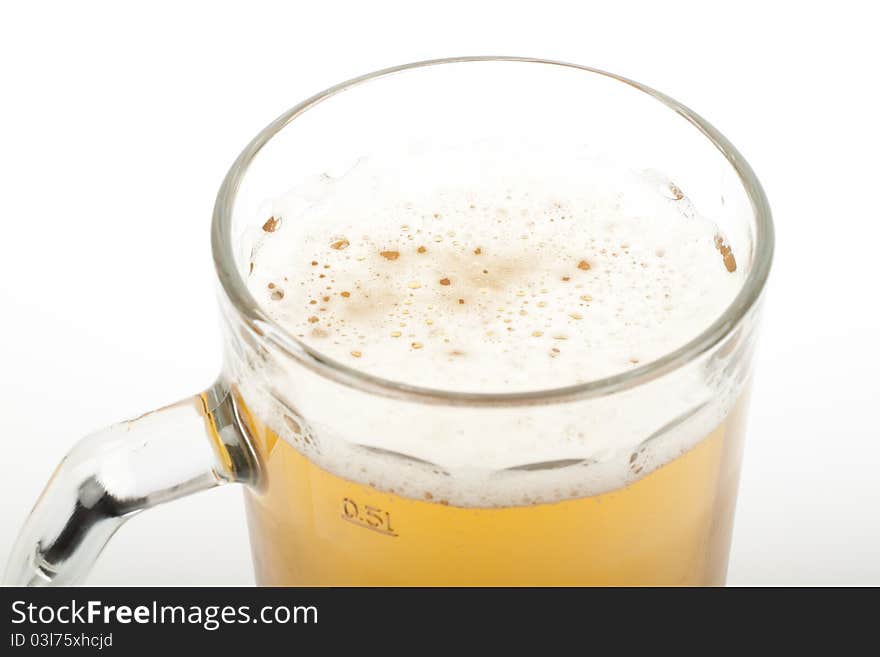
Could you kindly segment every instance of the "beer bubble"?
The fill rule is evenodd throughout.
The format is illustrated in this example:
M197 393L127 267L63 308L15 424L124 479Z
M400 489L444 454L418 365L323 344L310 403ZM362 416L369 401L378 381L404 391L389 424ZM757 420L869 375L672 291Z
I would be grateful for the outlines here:
M702 215L678 185L659 174L607 170L590 161L532 153L497 156L488 151L471 160L429 150L432 156L406 154L406 162L366 158L317 198L291 180L291 192L271 201L272 211L254 217L257 246L241 261L249 289L268 317L322 358L395 383L453 393L524 393L572 386L634 371L688 343L719 317L737 294L746 275L735 234L727 236ZM521 499L548 500L610 488L643 475L680 453L673 448L636 454L636 445L617 445L618 440L642 441L663 425L671 408L704 392L681 384L662 391L663 405L606 409L602 400L483 414L464 406L457 415L414 403L402 411L389 400L388 413L378 418L376 395L348 391L324 394L338 388L316 372L290 374L284 362L277 373L260 371L254 379L270 382L279 397L301 400L310 410L299 409L322 439L324 464L332 471L434 503L502 504ZM584 467L508 471L469 489L460 483L481 467L496 473L521 464L592 458L598 446L608 447L608 455ZM431 468L410 461L405 478L386 456L345 451L354 438L431 463ZM286 418L303 427L298 415L276 413L273 428L311 458L308 444ZM607 432L602 422L626 424L626 431ZM274 416L270 402L256 414ZM327 412L317 423L309 413ZM351 412L339 413L349 399Z
M264 232L271 233L276 231L280 227L281 221L280 217L276 218L275 216L271 217L263 224L262 229Z

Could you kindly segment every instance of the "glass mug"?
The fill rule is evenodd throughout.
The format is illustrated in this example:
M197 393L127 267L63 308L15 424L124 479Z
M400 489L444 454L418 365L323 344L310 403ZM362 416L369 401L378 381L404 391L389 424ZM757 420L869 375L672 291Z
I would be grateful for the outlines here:
M219 281L225 345L223 371L214 385L193 397L88 436L63 459L25 523L9 560L4 582L19 585L71 584L84 577L112 534L134 513L228 482L243 484L257 583L273 585L720 585L725 580L742 448L745 408L760 301L772 259L773 229L766 197L748 163L715 128L675 100L631 80L586 67L526 58L470 57L421 62L387 69L342 83L306 100L272 122L243 150L222 183L213 213L212 246ZM473 393L432 390L379 378L324 357L268 318L245 286L252 252L267 219L260 206L299 180L346 170L361 158L391 145L476 143L490 136L539 144L562 134L606 153L633 170L658 169L723 231L746 274L743 286L723 314L682 347L623 373L578 385L530 392ZM450 457L480 466L480 436L507 435L510 442L584 426L603 441L582 440L578 453L554 461L523 461L486 474L487 489L526 490L534 480L559 482L551 494L513 497L486 505L461 502L463 481L423 454L452 436ZM576 487L597 468L612 469L621 487L578 496ZM391 451L382 440L389 432L409 438L413 449ZM396 483L416 480L429 483L418 494ZM360 465L356 474L335 467L350 457ZM698 394L678 394L692 381L700 381Z

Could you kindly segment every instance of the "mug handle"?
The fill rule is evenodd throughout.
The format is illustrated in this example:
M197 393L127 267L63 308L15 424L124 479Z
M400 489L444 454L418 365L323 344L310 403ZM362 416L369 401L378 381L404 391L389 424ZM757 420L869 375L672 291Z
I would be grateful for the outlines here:
M3 580L6 585L29 586L66 585L77 583L85 576L115 531L127 520L139 512L184 496L231 482L255 484L259 473L258 459L238 414L231 390L220 380L204 392L131 420L113 425L83 438L61 461L26 520L13 548Z

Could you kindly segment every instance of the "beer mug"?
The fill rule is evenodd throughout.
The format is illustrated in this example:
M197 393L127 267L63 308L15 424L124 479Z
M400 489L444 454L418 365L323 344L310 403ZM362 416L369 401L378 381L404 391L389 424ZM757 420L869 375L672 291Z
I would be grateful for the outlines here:
M742 450L747 398L760 301L772 260L773 230L767 200L749 164L715 128L682 104L633 80L582 66L527 58L471 57L421 62L383 70L329 88L284 113L256 136L233 164L217 194L211 237L217 275L225 346L222 372L212 387L177 403L97 432L76 444L57 468L24 525L7 566L5 582L20 585L71 584L84 577L113 533L129 518L142 511L209 488L234 483L243 485L257 583L267 585L721 585L725 581ZM608 376L529 389L426 388L404 370L388 377L359 366L360 351L334 358L272 318L248 282L265 240L297 225L297 212L277 217L270 200L300 184L300 211L326 197L348 193L336 182L373 154L398 153L385 170L394 176L417 169L419 184L432 183L430 169L412 168L408 158L446 148L450 162L434 166L439 179L471 168L495 143L516 144L527 165L545 162L576 177L584 160L561 161L543 146L568 141L614 161L607 170L594 157L591 171L660 171L655 188L677 209L707 217L718 227L717 255L742 281L723 309L672 350ZM476 167L470 181L477 186L489 169ZM436 361L414 361L413 376ZM546 349L548 359L563 353L554 345ZM325 278L317 259L311 277ZM350 242L342 236L331 248L342 249ZM401 200L410 192L397 180Z

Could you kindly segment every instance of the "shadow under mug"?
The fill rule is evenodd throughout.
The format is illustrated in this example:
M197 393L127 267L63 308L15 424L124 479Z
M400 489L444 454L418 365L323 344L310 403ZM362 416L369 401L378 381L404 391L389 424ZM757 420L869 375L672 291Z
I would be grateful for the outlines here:
M586 67L528 58L470 57L421 62L379 71L332 87L287 111L256 136L230 168L216 199L211 236L224 323L224 367L215 385L193 397L85 437L62 461L24 525L5 572L5 583L20 585L70 584L83 578L113 533L134 513L226 482L244 484L257 583L277 585L493 585L722 584L725 578L738 479L747 391L761 295L772 260L773 230L767 200L749 165L718 131L679 102L631 80ZM245 286L252 250L267 217L259 214L266 199L277 198L298 180L345 169L387 145L475 143L490 136L541 144L553 132L611 155L630 169L664 171L688 200L722 229L746 273L743 287L724 313L690 342L656 360L611 377L575 386L522 393L465 393L418 388L357 371L318 353L268 318ZM457 460L480 465L481 436L565 431L584 426L615 441L614 458L593 453L588 435L573 458L516 464L486 474L481 498L441 464L421 457L420 447L456 436ZM587 494L577 493L598 467L613 468L621 487ZM383 448L382 436L405 431L414 448L404 453ZM699 398L676 396L685 381L703 382ZM527 491L499 503L498 491Z

